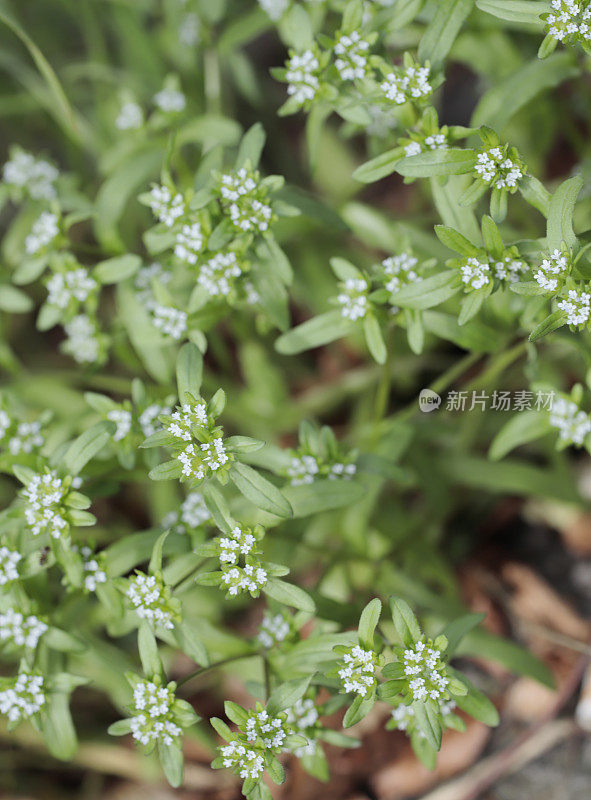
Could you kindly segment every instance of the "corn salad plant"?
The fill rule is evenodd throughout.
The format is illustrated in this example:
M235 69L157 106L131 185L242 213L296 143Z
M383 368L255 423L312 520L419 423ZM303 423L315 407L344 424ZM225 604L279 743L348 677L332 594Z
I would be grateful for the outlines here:
M376 709L387 729L405 731L418 758L432 769L446 729L464 730L466 715L492 726L499 721L494 704L453 663L478 656L551 685L548 669L519 643L491 634L463 605L454 567L474 548L481 524L505 495L579 504L573 448L591 450L591 299L590 2L515 0L33 0L25 5L2 0L3 127L0 393L0 714L8 731L30 723L56 758L72 759L78 742L123 735L160 764L173 787L183 782L183 737L197 738L212 751L212 767L231 771L250 800L269 800L268 779L281 784L294 758L318 780L331 780L324 745L363 746L346 730ZM245 707L226 699L223 718L208 718L196 690L206 678L222 709L227 673L240 677L251 700ZM92 721L78 708L96 706Z

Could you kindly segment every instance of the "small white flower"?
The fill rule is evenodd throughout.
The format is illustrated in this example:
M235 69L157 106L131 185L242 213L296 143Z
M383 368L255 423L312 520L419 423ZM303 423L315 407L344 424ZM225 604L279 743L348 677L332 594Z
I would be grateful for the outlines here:
M233 771L241 778L245 780L249 778L257 780L262 774L265 767L263 755L257 750L245 747L239 740L234 740L227 745L220 747L220 752L223 759L223 765Z
M10 722L17 722L30 718L40 711L46 702L46 695L44 678L26 669L22 669L10 687L0 691L0 713L7 716Z
M108 420L116 423L116 429L113 435L113 439L115 442L120 441L128 435L131 429L132 421L132 415L130 411L122 408L118 408L110 410L106 415Z
M219 539L220 553L220 562L223 567L228 564L233 565L237 564L240 557L248 556L256 546L256 538L249 532L244 530L239 526L235 526L228 535Z
M368 282L364 279L360 278L350 278L341 284L342 290L336 299L341 307L341 315L346 318L355 321L365 317L369 309L369 300L367 295L369 288Z
M564 398L557 398L553 403L549 419L550 425L558 430L560 440L580 447L591 432L591 418L572 401Z
M314 98L319 88L319 79L316 73L319 69L319 62L313 51L307 50L301 54L293 55L286 63L287 72L285 77L288 82L287 93L292 97L301 105Z
M94 363L99 359L100 345L97 335L97 330L96 325L86 314L81 314L76 316L64 326L68 338L62 345L63 351L69 354L79 363Z
M222 438L215 438L212 441L200 444L190 444L176 457L182 463L182 472L185 477L193 478L200 481L216 472L228 462L228 456Z
M182 226L181 231L177 233L174 251L175 255L180 259L191 265L195 265L199 255L203 249L204 245L204 240L201 226L198 222Z
M381 263L382 268L386 279L385 288L393 294L399 291L404 284L416 282L421 280L415 269L418 264L418 259L409 253L405 252L384 259Z
M423 700L427 699L438 700L442 697L450 681L445 674L445 664L440 660L441 652L428 644L419 641L405 650L403 654L402 663L405 677L410 678L408 685L414 700Z
M18 424L15 432L8 442L8 449L12 455L17 455L21 453L30 453L42 447L45 441L44 437L41 433L41 423L37 421L31 422L22 422Z
M144 745L148 745L154 742L159 742L165 745L169 746L178 741L182 733L182 729L174 721L173 705L175 701L175 695L171 684L165 687L153 681L142 680L135 684L132 710L133 716L130 723L132 735L134 739Z
M174 629L173 614L167 598L164 593L164 588L154 575L147 575L139 573L130 578L126 594L135 608L135 612L140 618L148 621L152 627L160 626L168 630Z
M46 160L38 159L25 151L17 150L3 167L3 180L6 184L22 188L29 193L32 198L38 200L50 200L56 197L56 190L54 184L59 175L58 170Z
M244 731L247 741L252 744L257 745L272 753L280 752L284 745L287 735L286 725L281 718L271 716L265 709L259 712L251 711L244 725Z
M181 91L170 88L164 88L155 95L153 99L154 102L159 109L167 113L181 113L186 107L186 97Z
M0 586L3 586L13 581L18 579L19 575L18 570L18 565L23 556L18 552L10 549L3 544L0 548Z
M19 611L9 608L0 614L0 641L33 650L35 649L40 638L48 629L48 625L33 615L25 616Z
M206 522L211 519L211 515L205 503L204 496L199 492L190 492L181 505L181 520L188 528L193 529L198 528Z
M255 564L247 564L243 567L235 566L222 571L222 581L225 585L228 592L231 596L235 596L239 594L243 591L247 591L253 596L258 596L260 589L266 585L268 578L267 571L262 567Z
M169 307L156 304L151 310L153 325L164 334L176 340L180 340L187 331L187 313L173 307Z
M199 43L200 37L200 21L198 15L195 13L188 13L183 16L178 29L178 36L180 43L187 47L193 47Z
M242 270L235 253L230 251L226 253L218 253L201 266L198 278L198 282L207 292L212 297L222 296L227 297L231 292L233 286L237 278L242 274Z
M271 207L266 201L267 190L260 184L260 177L258 173L243 167L232 173L228 173L221 176L219 190L223 205L229 215L231 222L238 231L263 233L268 229L273 217L273 212Z
M558 308L564 311L567 317L567 324L575 326L583 326L589 319L591 310L590 306L591 300L591 294L587 292L581 292L572 289L568 291L568 296L557 303Z
M142 108L140 107L138 103L130 101L125 103L121 106L120 110L115 122L115 126L120 130L135 130L141 128L144 121Z
M56 273L51 276L47 283L48 296L47 303L63 310L73 301L80 303L85 302L89 297L98 287L97 282L90 276L87 268L80 266L62 273Z
M23 490L22 494L26 501L24 512L25 518L32 535L36 536L47 532L55 539L61 538L67 531L69 526L65 517L65 509L63 502L67 491L62 481L54 470L45 473L34 475Z
M184 215L186 210L186 205L183 197L179 192L173 195L168 187L163 185L153 185L149 195L149 199L148 204L156 218L168 227L172 227L178 219Z
M356 30L349 34L342 34L334 45L335 65L341 79L345 81L350 81L364 78L367 72L368 66L369 44Z
M30 233L25 240L25 249L28 255L32 255L38 252L50 244L55 238L59 232L57 215L49 212L42 212L33 225Z
M265 612L257 635L257 639L264 648L269 649L275 646L275 644L283 642L290 632L290 626L288 621L280 612L272 616L269 612Z
M569 261L568 256L557 249L556 249L544 259L537 270L534 274L534 278L539 285L548 292L554 292L558 289L559 281L569 272Z
M489 284L491 280L489 264L481 262L476 257L468 257L460 267L462 282L472 289L479 289Z
M318 462L315 456L305 454L301 456L293 456L290 466L286 469L287 475L291 478L290 485L295 486L313 483L315 478L319 474L320 468Z
M90 547L86 546L79 547L73 546L74 550L79 552L82 557L84 574L84 585L87 591L94 592L99 584L105 583L107 580L106 572L101 567Z
M259 4L263 11L265 11L272 21L278 21L288 9L289 5L289 0L258 0Z
M495 275L498 279L503 280L509 283L513 283L519 281L528 268L526 264L522 261L506 255L502 260L494 262Z
M429 96L433 90L429 81L430 77L430 71L428 67L416 66L409 66L387 74L380 87L387 99L392 101L399 106L409 101L424 99Z
M365 650L359 645L354 645L343 655L338 672L343 691L347 693L354 693L365 698L377 685L376 674L376 655L373 651Z
M495 147L478 154L475 167L475 171L480 178L490 186L499 189L515 189L524 175L520 165L505 155L504 150L499 147Z

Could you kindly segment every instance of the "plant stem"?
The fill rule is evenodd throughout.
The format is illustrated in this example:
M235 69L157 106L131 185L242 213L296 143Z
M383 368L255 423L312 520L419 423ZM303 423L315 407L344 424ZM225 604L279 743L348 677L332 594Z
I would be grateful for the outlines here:
M257 652L245 652L227 658L206 666L200 668L176 682L178 687L179 687L185 684L194 678L202 675L214 669L239 660L254 657L261 655Z

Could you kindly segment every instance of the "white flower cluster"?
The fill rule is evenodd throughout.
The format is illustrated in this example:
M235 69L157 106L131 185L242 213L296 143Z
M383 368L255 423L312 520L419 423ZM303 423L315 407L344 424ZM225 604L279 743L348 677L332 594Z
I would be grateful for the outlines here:
M307 50L302 53L293 55L286 63L286 67L287 71L285 77L288 82L287 92L289 96L293 97L296 102L302 105L307 101L314 98L319 88L319 79L317 73L319 69L319 63L318 59L312 50Z
M142 267L136 274L134 281L134 285L137 293L138 300L149 308L155 304L152 287L152 282L156 282L166 285L170 282L172 276L170 272L165 270L160 263L155 262L147 266Z
M474 257L469 257L463 263L460 268L462 280L466 286L476 290L482 288L490 283L491 278L489 264L479 261L479 259Z
M168 187L163 185L153 185L149 195L149 199L148 204L157 219L168 227L172 227L178 219L184 215L186 208L185 200L179 192L173 195Z
M289 0L258 0L259 4L263 11L265 11L272 21L278 21L288 9L289 5Z
M28 501L25 507L24 512L28 527L34 536L47 532L54 538L60 538L67 530L68 524L64 516L64 510L62 504L66 491L62 480L54 470L43 474L37 474L33 476L23 491L23 497Z
M200 21L198 15L195 13L188 13L183 16L178 29L178 38L181 44L187 47L193 47L199 42L201 33L200 28Z
M403 665L404 675L409 678L408 685L414 700L424 700L429 699L438 700L446 690L449 680L444 674L445 666L440 658L441 652L419 640L414 646L405 650L403 654Z
M134 716L130 719L130 726L133 738L145 746L153 742L160 742L168 747L177 741L182 734L182 730L174 721L172 706L175 700L175 695L172 688L162 686L152 681L140 681L134 686L133 707Z
M288 725L298 730L303 731L314 726L318 720L319 714L313 700L309 698L298 699L295 704L286 710L287 717L286 721Z
M291 465L287 468L286 472L290 479L290 485L295 486L309 484L313 483L320 470L319 464L315 456L305 454L300 456L294 456L291 461Z
M266 192L260 185L259 174L243 167L234 172L222 175L220 185L220 194L227 207L231 221L236 229L245 232L257 232L261 233L267 230L273 217L273 212L271 206L265 202Z
M356 30L349 34L342 34L334 45L335 65L341 79L347 81L364 78L367 72L368 66L369 44Z
M187 532L187 529L195 529L202 525L210 519L211 515L205 503L203 495L199 492L191 492L186 497L181 506L180 514L178 511L172 511L165 515L161 523L162 529L172 528L177 534L183 534Z
M90 276L87 268L81 266L63 273L54 273L47 283L48 296L47 303L61 309L65 309L69 304L71 300L75 300L81 303L86 301L91 293L98 287L97 282Z
M186 312L171 306L163 306L155 303L151 309L152 321L153 325L164 334L176 340L180 340L186 332L188 326L187 321L188 317Z
M573 38L591 41L591 3L580 0L551 0L552 10L546 18L547 33L558 41L564 41Z
M237 564L240 556L247 556L252 552L256 545L256 539L248 529L243 529L239 526L235 526L227 537L219 537L219 543L220 553L219 558L222 565L228 564L233 565Z
M31 422L22 422L18 423L16 430L8 442L8 448L11 454L16 455L23 453L30 453L43 446L45 440L41 432L41 424L38 420Z
M126 594L133 605L138 616L146 620L153 626L160 626L168 630L174 629L173 614L164 591L164 585L153 575L147 575L139 573L130 579Z
M396 72L388 73L380 86L387 99L399 105L403 104L409 101L422 99L427 97L431 94L433 90L429 81L430 77L430 69L427 67L415 66L409 66ZM434 147L430 149L438 149Z
M538 269L534 274L534 278L539 285L547 291L553 292L557 290L560 278L565 276L569 268L569 261L568 256L557 249L556 249L543 260Z
M59 233L58 220L58 215L44 210L33 224L30 234L25 238L25 250L28 255L32 255L38 252L51 243Z
M162 424L157 420L160 415L171 415L172 409L167 406L162 406L156 403L153 403L145 409L140 415L138 420L143 433L146 438L150 436L162 428Z
M557 307L566 313L567 319L567 324L575 326L581 326L588 322L591 311L590 302L591 304L591 294L587 292L580 292L571 288L568 292L567 297L561 300L557 303Z
M380 262L386 279L385 288L393 294L399 291L405 283L409 283L416 282L420 280L419 276L415 270L418 263L418 259L409 253L404 252L387 258Z
M270 716L267 711L264 709L258 712L250 712L249 716L245 723L244 729L244 733L247 740L251 744L255 743L271 752L279 752L282 748L287 737L287 732L282 718Z
M193 265L197 264L198 256L202 252L204 245L204 239L201 225L197 222L183 226L176 236L176 242L174 252L177 257L188 264Z
M186 107L186 97L181 91L171 88L164 88L153 97L154 104L162 111L166 113L181 113Z
M228 456L222 438L216 437L212 441L199 444L191 444L182 452L177 457L183 467L182 471L184 476L202 480L212 473L216 472L228 462Z
M10 722L18 722L32 717L40 711L46 702L44 680L43 676L35 674L27 670L21 670L14 680L14 684L9 688L0 691L0 713L7 716Z
M239 264L236 254L232 251L225 253L219 252L201 266L198 278L198 282L207 292L211 296L228 296L236 279L242 274L242 270Z
M19 187L28 192L34 200L51 200L57 195L54 184L59 174L58 170L48 162L41 159L37 159L29 153L19 149L3 167L3 182L9 185Z
M35 649L41 636L48 630L48 625L37 617L33 615L25 616L19 611L13 608L9 608L0 613L0 641L6 643L12 644L18 647L24 647L32 650Z
M262 587L266 585L268 578L267 571L259 565L255 564L247 564L243 567L234 566L222 572L221 579L226 586L229 594L233 596L237 595L243 591L248 591L252 595L256 596Z
M448 143L445 133L439 133L437 134L429 135L420 141L413 140L404 148L406 157L409 157L423 152L423 149L428 150L448 149Z
M233 770L241 779L258 779L262 774L264 770L264 759L262 754L254 749L247 747L238 740L234 740L227 745L220 748L220 752L223 759L223 766Z
M71 356L79 363L95 363L99 357L100 345L97 335L97 327L87 314L81 314L76 316L64 326L68 338L62 345L62 349Z
M523 172L520 165L507 156L500 147L495 147L478 154L475 170L479 177L488 184L498 189L515 189L519 181L523 176Z
M290 632L290 626L288 621L282 614L278 613L273 615L265 611L257 636L257 640L264 648L269 649L276 644L285 640Z
M18 565L22 558L22 556L19 552L12 550L3 544L0 548L0 586L3 586L12 581L17 580L19 576L18 569Z
M96 591L97 585L107 582L107 577L106 573L99 564L91 548L87 546L83 546L79 548L73 545L73 550L79 552L83 560L84 584L86 590L91 592Z
M0 408L0 440L4 438L12 423L11 419L7 412L4 409Z
M359 645L352 646L349 652L344 654L342 660L345 664L339 668L338 674L342 682L342 687L344 691L358 694L360 696L364 697L374 689L376 685L376 679L375 675L376 665L376 656L373 651L364 649Z
M199 403L195 405L184 404L177 410L172 413L170 419L166 424L166 428L171 435L184 441L190 442L193 437L192 430L192 426L202 427L206 427L209 422L207 412L207 407L205 403Z
M336 298L341 307L341 315L345 318L355 321L365 317L369 309L369 300L367 294L369 287L368 283L365 279L359 278L349 278L342 283L342 291Z
M395 708L391 714L392 721L394 719L396 729L415 733L421 739L425 738L424 732L416 727L414 718L415 714L413 707L402 703ZM452 713L456 706L454 701L445 702L440 700L439 705L440 712L444 718Z
M589 415L580 409L575 402L564 398L559 398L554 400L549 419L550 425L558 430L560 440L567 443L582 446L591 432L591 419Z
M113 435L113 439L115 442L123 440L130 432L132 424L132 414L129 410L122 408L117 408L109 411L106 416L108 420L114 422L116 425L116 429Z
M522 261L506 255L502 260L494 262L494 267L495 275L498 279L513 283L519 281L523 274L528 271L528 266Z
M137 102L130 101L123 104L120 109L117 117L115 121L115 126L120 130L135 130L140 128L143 124L143 111Z

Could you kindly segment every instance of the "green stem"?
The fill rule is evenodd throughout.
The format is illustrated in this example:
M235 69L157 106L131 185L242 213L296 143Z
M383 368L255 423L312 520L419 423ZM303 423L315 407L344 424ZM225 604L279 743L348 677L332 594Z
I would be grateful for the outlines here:
M209 665L200 668L181 679L177 683L177 688L185 684L194 678L199 677L214 669L239 660L250 658L260 655L258 652L246 652L231 656Z

